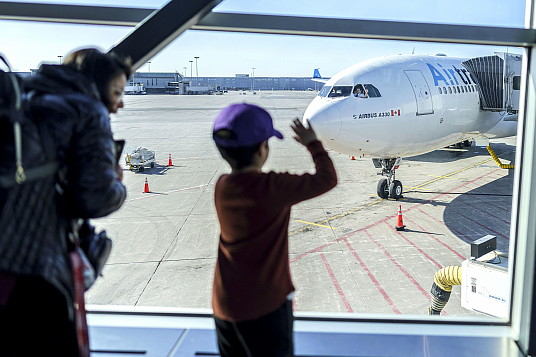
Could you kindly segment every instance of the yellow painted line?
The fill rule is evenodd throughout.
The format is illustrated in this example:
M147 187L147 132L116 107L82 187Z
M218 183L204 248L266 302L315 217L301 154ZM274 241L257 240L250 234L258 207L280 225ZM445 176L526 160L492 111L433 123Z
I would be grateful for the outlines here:
M366 206L370 206L378 203L382 201L381 199L376 200L376 201L366 204L365 207L360 207L340 214L318 222L313 224L313 225L317 225L322 226L320 223L327 223L335 219L351 214L360 210L366 207ZM289 237L303 231L308 227L303 227L301 228L296 230L289 233ZM298 221L300 220L296 220L294 221ZM303 222L305 221L300 221Z
M443 178L449 179L460 180L460 178L451 177L445 176L429 175L426 175L430 177Z
M425 182L423 184L415 186L414 188L422 188L422 187L437 181L444 178L448 178L456 174L481 165L494 159L490 158L470 166L461 169L442 176L436 178Z
M456 174L467 170L481 165L494 159L490 158L470 166L461 169L442 176L438 176L431 180L427 181L422 184L410 188L410 190L418 188L425 190L432 190L422 187L445 178L449 178ZM354 209L315 223L305 222L306 221L294 220L312 225L315 225L323 227L328 227L320 223L327 223L335 219L344 217L372 205L377 204L385 200L379 199L360 207ZM308 228L307 226L296 230L289 233L289 237L303 231Z
M403 191L406 192L416 189L417 188L418 188L423 191L434 191L431 189L425 188L414 186L416 187L408 187Z
M337 229L339 228L334 228L330 226L318 224L317 223L309 222L301 220L295 220L293 221L304 223L310 225L312 225L326 228L333 229Z

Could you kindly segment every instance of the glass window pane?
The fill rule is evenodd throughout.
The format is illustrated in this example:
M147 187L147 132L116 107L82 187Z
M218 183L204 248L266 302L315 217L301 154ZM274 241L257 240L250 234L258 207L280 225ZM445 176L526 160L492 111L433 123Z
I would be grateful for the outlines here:
M37 68L42 63L59 63L66 54L75 49L85 47L96 47L105 51L109 49L120 39L131 31L130 27L107 26L93 26L73 24L42 23L37 22L0 20L0 28L5 35L2 40L2 46L1 51L11 63L12 67L18 71L29 71Z
M519 0L508 2L497 0L486 0L470 1L456 0L445 2L420 0L397 3L387 0L360 2L350 0L338 1L336 5L325 1L285 1L281 0L269 1L246 2L239 0L226 0L218 6L217 11L226 12L235 12L300 16L345 18L421 22L495 26L516 27L524 27L525 7L525 1Z
M142 145L156 152L158 165L143 174L125 169L125 183L129 190L129 199L121 210L95 222L114 238L114 250L103 277L88 293L88 303L95 304L209 308L219 229L213 206L214 179L229 171L213 144L210 129L213 118L227 104L244 101L254 102L267 108L274 118L275 126L284 133L286 141L270 140L272 149L265 169L298 173L312 169L307 151L292 142L289 121L296 116L302 117L310 103L329 93L334 86L340 90L340 102L352 100L362 106L341 114L335 121L346 119L369 124L375 119L388 118L391 122L412 112L413 125L394 130L392 126L370 131L371 136L379 134L400 138L405 131L417 135L400 147L407 147L439 130L430 129L428 119L436 125L459 124L460 114L449 117L449 99L461 103L455 96L441 96L442 107L435 102L438 91L430 89L435 114L417 116L418 104L425 104L402 70L386 67L373 78L363 77L363 82L376 99L358 101L350 95L356 81L323 85L310 80L314 70L319 68L323 77L333 78L342 71L357 63L389 55L425 55L442 52L451 57L469 58L519 50L505 47L388 41L188 31L137 71L131 84L142 83L147 95L125 95L126 107L111 119L116 137L127 139L127 153ZM404 183L404 201L379 201L376 197L378 182L377 171L369 160L378 158L371 153L349 166L347 153L330 150L341 179L334 192L296 206L290 224L290 265L297 290L296 311L372 313L380 315L426 315L435 274L444 267L458 266L469 257L470 243L492 231L498 238L498 249L508 252L513 177L506 171L480 163L489 161L485 148L466 146L472 138L464 138L427 153L403 155L405 163L397 172L397 178ZM28 71L42 62L56 63L73 48L92 46L108 49L129 32L130 28L0 21L2 29L10 34L2 44L2 49L17 70ZM444 311L450 316L466 316L470 319L485 319L489 317L462 307L460 286L455 286ZM498 156L506 162L513 161L517 145L515 136L495 140ZM442 86L444 94L452 92L448 68L436 66L436 71L446 79L434 84L430 72L423 72L427 87ZM269 12L250 2L247 9L230 0L221 4L218 11ZM325 9L325 5L303 9L273 6L286 14L312 16ZM402 209L407 231L396 232L399 205ZM345 124L340 137L355 135L355 124ZM146 173L154 194L141 193ZM451 11L430 21L454 22ZM409 93L409 100L399 105L392 100L402 93ZM351 12L336 9L321 15L338 17ZM361 3L370 19L378 15ZM396 20L412 20L415 14L407 13ZM468 15L456 21L474 21L469 10ZM426 59L435 67L438 59L432 56ZM516 15L507 20L520 27ZM174 166L166 166L172 157Z
M169 0L138 0L134 2L130 1L122 0L56 0L52 1L46 0L28 0L27 3L46 4L76 5L95 6L123 7L130 8L159 8L166 4ZM21 1L15 0L6 0L6 2L19 2Z
M192 31L181 37L140 70L139 75L157 78L174 62L188 84L197 87L217 85L229 91L221 96L156 94L126 97L126 107L113 122L116 135L126 138L131 148L153 145L164 166L170 152L175 164L189 169L170 168L161 176L148 176L151 189L166 195L144 196L141 192L144 177L136 172L124 172L133 199L112 218L104 218L100 223L120 236L110 275L118 274L126 265L139 268L139 278L121 283L131 292L141 280L145 289L134 294L140 305L210 308L210 292L219 228L212 206L212 179L228 171L212 144L209 124L224 105L239 101L252 101L268 108L286 138L292 137L287 121L294 116L302 116L306 109L316 96L313 82L299 87L298 78L312 78L314 68L320 67L322 77L335 78L339 72L361 61L352 57L355 48L384 48L384 55L396 53L397 46L408 48L409 56L414 47L428 46L436 51L472 56L492 54L503 47L410 43L383 41L332 39L313 39L290 36L235 34L208 34ZM422 187L403 194L407 201L401 201L407 232L395 233L398 204L369 205L379 179L368 155L349 167L347 155L331 151L340 177L355 177L355 164L363 174L359 185L352 179L340 183L336 191L297 206L289 228L291 269L297 290L296 311L344 312L425 316L430 305L430 290L436 273L443 267L458 266L469 257L471 242L487 234L489 229L496 230L499 249L508 251L512 181L507 171L481 165L456 173L490 158L484 147L467 147L461 140L460 148L446 148L421 155L406 157L396 176L407 187ZM354 97L337 97L332 102L350 100L361 105L374 104L375 108L355 109L356 119L366 123L385 118L392 122L406 114L403 106L392 105L398 83L404 79L414 104L416 99L404 74L387 68L378 77L364 79L361 85L372 84L381 91L381 98L356 101ZM276 140L270 141L271 151L267 169L296 172L306 169L307 152ZM427 125L428 118L437 125L459 119L459 115L452 117L438 106L433 117L412 115L420 124L401 128L399 132L410 131L421 139L433 132ZM489 318L461 306L461 286L454 286L444 312L448 316L461 316L480 320ZM106 303L105 292L119 280L111 278L89 293L91 303ZM497 140L497 148L506 162L513 159L516 137ZM329 92L335 87L350 93L356 83L327 84L322 91ZM316 56L314 43L330 45L331 56ZM441 96L445 111L450 99L455 107L460 104L459 97ZM148 124L159 140L150 140L144 129ZM484 227L478 223L490 214L497 216ZM428 60L438 68L437 61L450 58L430 56ZM432 79L429 85L435 101L438 94ZM125 300L130 304L134 297L122 296L109 303ZM500 201L501 211L491 204L491 198ZM340 135L350 135L352 127L344 127ZM463 185L476 177L483 177L472 185ZM392 126L376 131L382 133L393 131ZM387 77L396 79L386 87ZM165 189L156 190L163 179ZM184 184L174 181L179 174ZM493 195L503 189L506 195ZM207 41L214 41L214 46L206 46ZM152 210L148 216L141 212ZM309 207L323 207L320 211Z

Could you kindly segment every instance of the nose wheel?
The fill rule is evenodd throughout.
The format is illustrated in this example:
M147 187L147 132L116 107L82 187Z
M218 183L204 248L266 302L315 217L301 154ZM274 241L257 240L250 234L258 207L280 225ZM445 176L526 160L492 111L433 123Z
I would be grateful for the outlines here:
M400 159L399 158L395 159L372 159L376 167L381 167L382 171L378 174L383 176L387 176L387 178L383 178L378 182L377 189L377 194L380 198L385 199L390 198L394 199L398 199L402 197L403 190L402 183L398 180L395 179L395 170L399 167Z

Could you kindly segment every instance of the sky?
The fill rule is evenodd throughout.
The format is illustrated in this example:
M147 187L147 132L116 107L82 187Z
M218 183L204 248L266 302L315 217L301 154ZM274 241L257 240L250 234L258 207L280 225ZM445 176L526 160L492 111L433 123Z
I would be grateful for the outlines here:
M187 31L138 70L144 72L178 72L187 76L196 74L195 56L199 57L197 61L197 72L199 76L233 76L238 73L253 74L257 77L268 76L288 76L307 77L312 75L314 68L319 68L322 76L329 77L360 61L375 57L396 54L432 54L441 53L458 57L471 57L489 55L496 51L505 51L521 53L521 49L502 47L401 41L396 41L232 33L208 31ZM224 0L213 11L304 16L425 22L513 27L523 27L525 20L525 0L504 1L494 0L413 0L406 2L398 0L241 0ZM85 47L97 47L103 50L110 49L134 28L128 27L63 24L0 20L0 52L6 56L16 71L28 71L37 67L42 63L59 63L62 57L74 49ZM165 4L166 0L138 0L134 2L122 0L45 0L29 2L152 8L157 8Z

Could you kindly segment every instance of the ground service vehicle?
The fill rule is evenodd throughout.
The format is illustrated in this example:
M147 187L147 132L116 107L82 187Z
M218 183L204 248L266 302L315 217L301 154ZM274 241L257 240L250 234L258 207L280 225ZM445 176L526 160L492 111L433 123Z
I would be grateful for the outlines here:
M126 155L125 161L131 171L135 171L142 172L144 171L146 167L154 168L156 165L155 156L155 152L148 149L144 147L138 147L131 153Z

